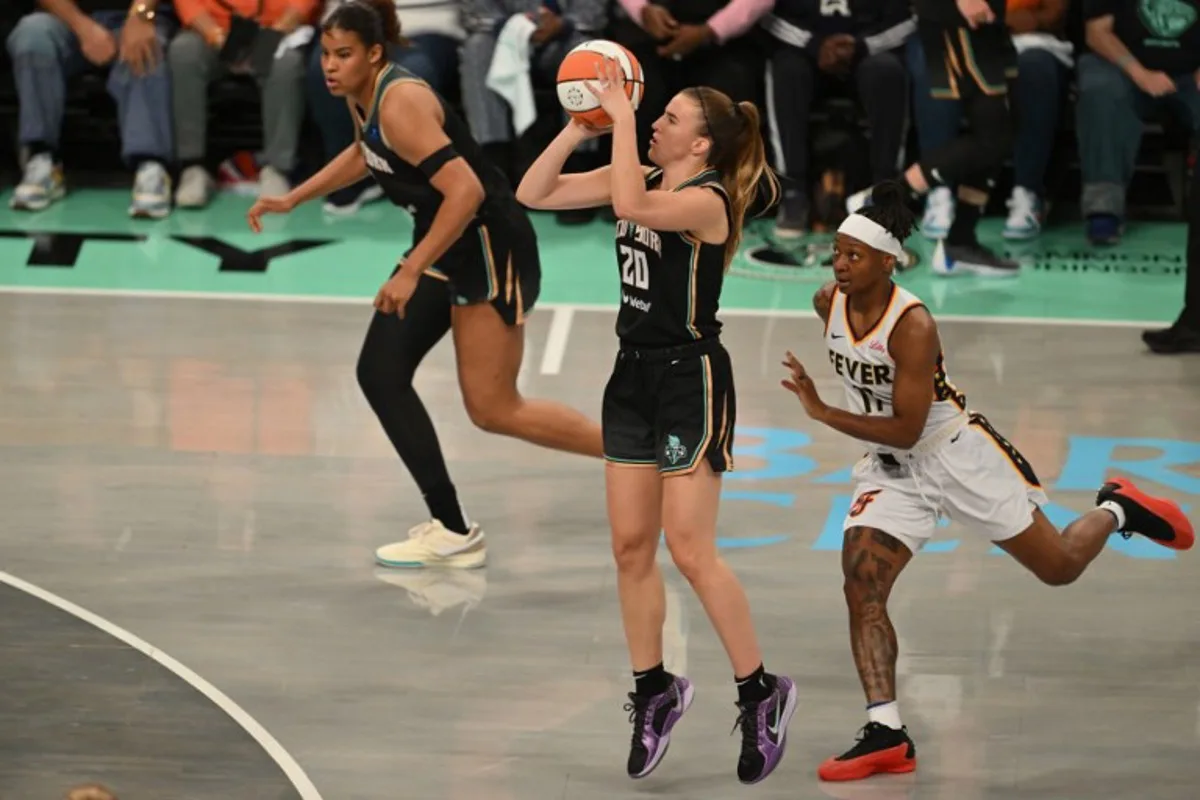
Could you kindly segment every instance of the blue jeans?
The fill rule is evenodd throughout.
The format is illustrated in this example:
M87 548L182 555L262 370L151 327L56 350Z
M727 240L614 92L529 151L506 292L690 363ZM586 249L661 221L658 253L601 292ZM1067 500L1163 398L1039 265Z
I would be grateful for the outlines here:
M1069 77L1067 67L1046 50L1030 49L1018 54L1018 78L1011 88L1016 130L1013 158L1014 168L1014 184L1041 196L1044 192L1044 182L1058 127L1059 115ZM907 56L910 72L913 77L915 114L919 147L922 154L933 152L958 136L963 119L959 101L936 98L930 95L925 58L919 37L909 39Z
M332 96L326 85L321 67L321 51L319 40L312 48L308 68L307 100L311 115L320 130L326 158L331 160L354 141L354 127L344 98ZM435 34L424 34L411 37L414 46L406 48L390 46L387 54L391 60L430 83L435 90L442 94L453 79L455 62L457 57L457 43L451 38Z
M1154 98L1141 91L1121 69L1107 60L1089 53L1080 58L1078 68L1077 134L1083 186L1081 210L1084 216L1106 214L1124 217L1126 191L1134 172L1145 121L1161 109L1169 108L1195 133L1200 132L1200 92L1192 74L1178 76L1175 81L1178 91L1161 98Z
M66 102L67 80L93 67L83 56L77 37L63 21L46 12L34 12L22 18L8 38L7 49L12 61L19 102L19 140L21 144L42 144L52 149L58 148ZM107 87L117 106L122 156L131 167L136 160L150 158L169 163L174 155L170 76L166 61L166 44L176 28L173 20L160 15L156 17L157 36L163 53L153 71L142 77L136 77L125 63L114 62L108 72ZM93 13L92 18L118 37L126 18L124 10Z

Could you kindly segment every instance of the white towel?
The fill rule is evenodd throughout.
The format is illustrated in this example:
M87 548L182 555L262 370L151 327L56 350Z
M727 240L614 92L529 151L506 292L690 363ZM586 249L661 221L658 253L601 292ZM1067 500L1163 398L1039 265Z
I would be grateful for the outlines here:
M530 37L537 28L537 23L524 14L516 14L509 18L500 32L485 83L487 87L503 97L511 107L515 132L519 136L532 125L537 116L532 83L530 77Z
M1048 33L1038 32L1034 33L1018 34L1011 38L1018 53L1030 49L1041 49L1049 52L1069 69L1073 67L1073 45Z

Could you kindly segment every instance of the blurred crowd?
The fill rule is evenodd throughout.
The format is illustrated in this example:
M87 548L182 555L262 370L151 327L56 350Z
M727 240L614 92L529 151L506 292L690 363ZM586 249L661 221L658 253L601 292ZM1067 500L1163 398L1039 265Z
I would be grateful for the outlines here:
M521 177L517 144L534 116L559 115L551 93L558 63L568 50L589 37L620 41L640 59L646 75L641 141L673 91L704 83L764 107L772 163L785 178L786 192L774 222L778 238L794 238L833 222L847 191L893 175L906 160L913 126L918 149L934 149L958 135L962 117L953 97L933 97L909 0L395 0L407 42L390 55L460 106L475 136L515 183ZM256 81L261 90L262 154L258 179L261 193L284 194L297 174L302 128L315 128L330 158L354 139L344 101L329 95L321 75L319 23L340 0L39 0L6 37L10 70L18 99L22 173L9 201L12 208L38 212L65 197L64 165L58 150L69 80L87 70L107 70L107 88L117 104L123 158L132 180L131 215L159 219L176 210L205 208L217 187L207 148L208 86L233 74ZM1019 72L1010 88L1017 125L1004 236L1016 240L1039 236L1048 211L1047 174L1064 123L1072 114L1083 190L1077 199L1088 239L1095 244L1117 244L1126 227L1126 200L1146 122L1170 117L1190 131L1200 131L1200 0L1008 0L1006 22L1019 55ZM955 216L954 187L940 187L928 195L920 230L932 239L944 236ZM525 93L503 91L496 75L512 73L513 53L526 60L517 70L552 100L533 109L512 107L528 101ZM349 215L381 194L368 180L326 197L326 212ZM266 31L267 50L235 61L227 42ZM840 108L861 148L830 134ZM598 164L604 153L580 153L578 169ZM587 221L591 212L560 215L564 223ZM513 16L526 16L533 25L507 26ZM525 38L517 48L501 41L510 34Z

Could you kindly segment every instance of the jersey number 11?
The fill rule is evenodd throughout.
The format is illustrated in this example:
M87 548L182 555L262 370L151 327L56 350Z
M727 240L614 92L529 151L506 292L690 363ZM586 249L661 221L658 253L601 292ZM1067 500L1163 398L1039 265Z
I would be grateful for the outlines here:
M622 283L643 290L649 290L649 272L646 254L627 245L620 245L620 251L622 256L621 271Z

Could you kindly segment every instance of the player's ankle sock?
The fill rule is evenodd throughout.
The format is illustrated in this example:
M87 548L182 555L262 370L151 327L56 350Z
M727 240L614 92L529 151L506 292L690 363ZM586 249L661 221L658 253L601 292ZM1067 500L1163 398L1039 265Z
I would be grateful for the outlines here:
M742 704L762 702L768 698L775 689L775 678L765 672L764 666L760 664L756 670L746 677L735 677L738 694L738 702Z
M947 236L946 243L952 245L969 246L977 244L976 231L977 224L981 216L982 208L971 203L959 202L956 208L955 217Z
M1106 510L1113 515L1116 521L1116 531L1122 531L1126 523L1126 514L1124 508L1117 502L1113 500L1108 500L1099 504L1096 508Z
M895 730L900 730L903 726L896 701L887 701L867 705L867 712L869 721L884 725Z
M641 697L653 697L667 691L670 688L673 676L665 670L664 666L662 662L647 670L633 673L635 684L635 693Z
M458 501L455 487L450 482L435 487L424 494L427 505L432 517L440 521L447 530L464 535L469 534L470 526L465 513Z

